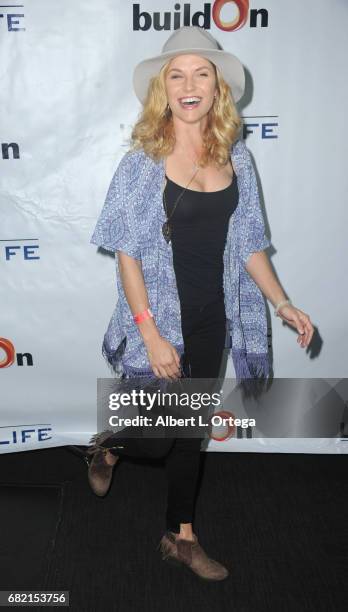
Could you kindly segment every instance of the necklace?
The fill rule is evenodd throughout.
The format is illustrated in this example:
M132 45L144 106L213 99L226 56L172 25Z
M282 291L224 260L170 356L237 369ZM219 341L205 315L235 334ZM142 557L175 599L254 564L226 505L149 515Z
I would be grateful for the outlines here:
M163 190L163 199L167 220L163 223L162 228L162 232L165 239L169 244L172 236L172 231L168 220L172 217L177 205L180 200L200 168L194 163L196 169L193 175L188 183L181 193L180 193L175 202L170 216L168 214L165 196L165 192Z

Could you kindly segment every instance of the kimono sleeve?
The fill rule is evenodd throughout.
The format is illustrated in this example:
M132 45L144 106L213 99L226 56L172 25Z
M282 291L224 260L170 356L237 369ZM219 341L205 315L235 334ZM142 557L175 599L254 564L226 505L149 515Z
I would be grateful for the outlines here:
M121 160L113 176L112 180L108 189L105 201L91 238L89 242L99 246L111 252L122 251L134 258L141 259L140 250L137 239L136 230L136 218L129 194L130 186L129 182L130 172L130 163L127 153Z
M252 162L250 153L245 145L246 180L248 185L247 192L247 199L242 224L241 249L240 255L242 262L245 268L250 256L255 252L261 251L269 247L271 243L265 233L265 227L263 215L261 207L256 175Z

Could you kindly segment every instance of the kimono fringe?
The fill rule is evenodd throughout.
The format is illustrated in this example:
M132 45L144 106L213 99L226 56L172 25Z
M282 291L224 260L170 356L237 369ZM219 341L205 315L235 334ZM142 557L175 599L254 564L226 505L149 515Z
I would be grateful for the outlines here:
M120 343L116 350L110 350L107 345L104 337L102 348L102 354L104 358L111 367L113 372L115 372L118 377L121 377L123 373L123 369L121 360L126 346L126 336Z
M109 350L105 336L102 347L102 355L115 373L123 378L134 378L143 377L149 380L150 384L154 380L159 380L155 375L151 367L143 368L138 368L128 365L122 363L122 357L125 351L127 341L127 337L124 337L116 350ZM181 358L184 350L184 345L179 345L176 348Z
M232 357L238 383L245 378L258 378L267 377L269 374L269 360L268 353L257 354L253 353L247 353L245 349L232 349Z
M245 349L232 349L232 357L235 370L238 387L242 392L244 398L253 397L256 399L268 388L267 379L270 373L270 366L268 353L255 354L247 353Z
M132 391L133 389L140 390L145 388L152 391L158 390L165 391L168 381L156 377L152 370L146 369L139 369L122 364L122 357L124 353L126 345L126 336L116 350L109 350L105 341L105 338L102 347L102 354L112 370L120 380L120 392Z
M122 363L122 357L124 354L126 346L127 339L125 336L119 345L116 350L110 350L107 345L105 338L104 339L102 347L102 352L103 356L112 369L119 377L124 378L135 378L140 377L149 378L151 381L155 376L152 370L148 368L144 369L138 369L131 366L127 366Z

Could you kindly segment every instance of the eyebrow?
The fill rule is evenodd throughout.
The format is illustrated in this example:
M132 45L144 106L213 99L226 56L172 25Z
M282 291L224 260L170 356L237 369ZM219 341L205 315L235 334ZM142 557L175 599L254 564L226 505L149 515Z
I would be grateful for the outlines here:
M195 71L199 70L204 69L210 70L210 67L208 66L201 66L197 68L196 67ZM174 70L177 71L183 72L182 71L182 70L178 68L171 68L168 72L168 73Z

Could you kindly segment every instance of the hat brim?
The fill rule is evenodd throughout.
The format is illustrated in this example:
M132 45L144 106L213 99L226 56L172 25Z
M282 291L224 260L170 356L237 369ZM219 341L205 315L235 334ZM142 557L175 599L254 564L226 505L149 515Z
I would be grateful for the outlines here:
M142 104L144 104L147 96L148 88L151 78L157 75L164 64L170 59L179 55L190 54L199 55L212 62L220 69L223 77L230 87L234 101L237 102L242 98L245 88L245 74L243 66L237 57L227 52L216 49L209 50L202 48L188 48L178 50L165 52L157 56L141 61L135 68L133 74L133 86L137 97Z

